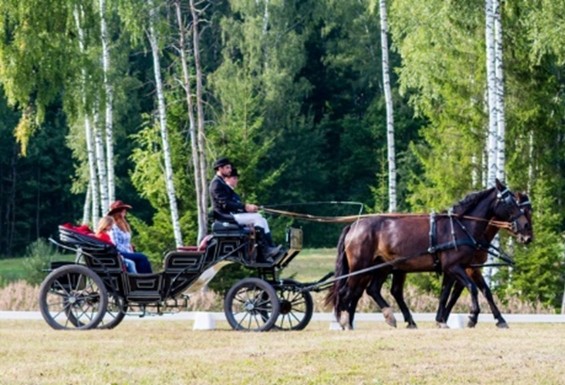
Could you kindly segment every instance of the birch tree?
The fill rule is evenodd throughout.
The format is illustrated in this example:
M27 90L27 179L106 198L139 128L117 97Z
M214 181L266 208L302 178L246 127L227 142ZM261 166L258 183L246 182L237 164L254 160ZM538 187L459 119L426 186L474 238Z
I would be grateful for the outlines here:
M486 54L487 82L488 130L487 131L487 186L494 186L495 179L497 175L497 148L498 142L497 137L498 133L497 118L497 94L495 51L494 10L494 0L485 0L485 20Z
M76 80L74 69L74 61L68 59L77 56L75 44L69 44L70 32L73 23L72 12L68 2L62 2L55 0L1 0L0 5L0 64L0 80L9 105L16 106L22 113L20 121L15 130L14 134L24 155L30 138L44 119L47 106L56 100L64 86Z
M107 148L105 151L104 140L104 122L101 122L100 115L100 109L98 101L96 99L92 112L94 126L92 131L96 163L97 179L98 182L96 186L98 190L97 198L99 196L99 202L97 202L97 206L99 206L103 215L109 210L108 176L107 171L108 169L106 161ZM93 223L97 223L95 220Z
M208 189L207 179L205 178L207 166L205 151L205 145L206 139L204 122L205 122L203 103L203 72L201 67L200 50L199 12L195 6L194 0L190 0L190 9L192 17L192 31L193 41L194 63L196 75L196 102L197 120L198 156L201 180L200 181L201 186L200 193L200 203L203 211L199 216L199 235L202 228L200 226L200 220L203 226L207 226Z
M497 178L503 181L505 180L505 110L504 104L505 100L504 85L503 60L502 24L501 17L501 6L499 0L492 0L493 4L494 32L494 52L495 72L496 100L495 104L496 108L497 141L496 152L497 150L496 164L496 174Z
M101 185L98 180L97 163L100 159L96 154L98 147L97 141L94 138L91 120L90 109L88 108L87 87L87 71L84 65L81 69L80 89L81 99L81 107L83 118L85 140L86 144L88 168L88 175L89 173L87 192L85 199L85 214L83 217L83 223L90 223L94 226L97 224L100 212L99 199L99 192L104 192L98 187ZM78 44L80 52L84 55L86 54L86 45L85 32L83 27L84 11L78 4L73 10L73 15L78 37ZM99 161L98 163L98 169L100 169ZM89 211L88 217L85 215Z
M147 33L148 38L151 48L152 54L158 106L158 118L162 142L165 167L165 177L167 194L171 213L171 221L176 244L177 247L183 244L180 226L174 182L174 178L172 166L170 146L169 144L168 135L164 89L161 75L160 56L160 51L155 26L157 15L153 0L149 0L149 27Z
M389 192L389 212L395 212L397 208L396 181L396 161L394 137L394 126L393 105L391 88L389 70L388 33L387 13L386 0L379 0L381 49L382 63L383 84L386 107L387 149Z
M103 212L107 212L110 202L115 200L115 185L113 152L113 88L109 78L111 66L111 61L109 43L110 41L106 19L106 0L99 0L100 26L100 37L102 48L103 81L105 94L105 122L104 126L106 146L106 165L99 164L101 184L101 203Z
M196 126L193 97L191 91L191 78L188 65L189 59L187 56L187 45L186 38L187 32L181 9L181 5L180 0L175 0L174 3L179 33L179 51L181 59L182 77L182 84L186 96L187 112L189 120L189 132L191 144L192 160L192 164L194 171L194 182L197 205L197 220L198 224L197 245L203 239L207 232L207 210L206 203L203 199L202 185L202 180L206 178L202 171L200 164L200 154L205 152L200 150L198 138L199 136L196 130Z

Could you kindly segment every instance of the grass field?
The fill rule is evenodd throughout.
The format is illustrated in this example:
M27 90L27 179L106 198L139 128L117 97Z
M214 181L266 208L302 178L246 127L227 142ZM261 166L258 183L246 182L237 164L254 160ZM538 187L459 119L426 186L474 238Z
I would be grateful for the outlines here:
M565 384L565 326L549 324L518 324L507 330L498 330L491 324L481 324L475 329L437 329L431 324L422 324L418 330L392 329L381 323L359 322L357 330L351 332L331 331L324 322L313 322L302 332L247 333L231 331L226 324L213 331L193 331L190 321L167 321L156 317L142 320L125 320L117 329L107 331L69 332L53 331L42 321L0 321L0 385L35 384L246 384L442 384Z
M328 248L326 249L308 249L304 250L294 258L283 273L284 278L292 277L301 282L309 282L318 280L328 273L334 271L335 267L336 250L332 248Z
M25 278L26 272L24 268L24 258L7 258L5 259L0 259L0 282L6 282L20 280Z

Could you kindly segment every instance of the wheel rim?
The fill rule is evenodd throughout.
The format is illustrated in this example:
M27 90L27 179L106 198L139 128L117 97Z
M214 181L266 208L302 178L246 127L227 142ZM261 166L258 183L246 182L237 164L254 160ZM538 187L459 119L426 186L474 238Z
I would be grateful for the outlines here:
M115 294L111 294L109 297L107 308L104 316L97 328L104 329L111 329L117 326L124 318L127 312L127 306L123 297L117 296Z
M307 326L311 319L313 312L313 301L311 295L308 291L300 291L297 286L297 282L293 281L287 281L281 286L275 286L275 290L280 302L280 314L275 324L275 328L283 330L302 330Z
M226 296L225 307L226 318L232 327L237 330L260 331L266 331L272 328L279 314L279 301L273 288L267 283L258 279L249 278L241 281L232 287Z
M83 266L64 266L52 272L46 279L40 289L40 310L47 323L55 329L89 329L97 326L104 315L107 304L107 297L106 290L101 279L93 272Z

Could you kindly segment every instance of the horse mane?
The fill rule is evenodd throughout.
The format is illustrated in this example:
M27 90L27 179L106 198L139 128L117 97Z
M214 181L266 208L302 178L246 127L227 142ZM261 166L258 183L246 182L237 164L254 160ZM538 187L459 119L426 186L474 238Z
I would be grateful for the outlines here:
M453 213L461 215L465 215L468 211L474 208L477 204L479 202L483 200L485 196L491 194L495 187L489 189L477 192L470 193L456 204L452 208Z

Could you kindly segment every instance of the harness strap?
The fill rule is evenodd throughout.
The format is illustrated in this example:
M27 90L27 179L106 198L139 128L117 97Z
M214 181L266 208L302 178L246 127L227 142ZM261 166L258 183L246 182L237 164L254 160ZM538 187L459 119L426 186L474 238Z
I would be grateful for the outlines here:
M441 270L441 262L439 258L438 252L443 250L438 250L436 233L437 233L436 219L436 215L433 211L430 215L430 221L429 242L428 253L432 255L433 257L434 270L439 273Z

